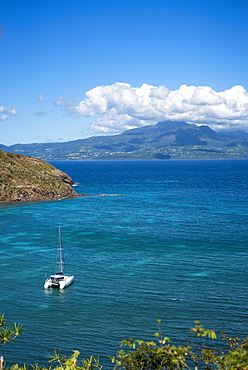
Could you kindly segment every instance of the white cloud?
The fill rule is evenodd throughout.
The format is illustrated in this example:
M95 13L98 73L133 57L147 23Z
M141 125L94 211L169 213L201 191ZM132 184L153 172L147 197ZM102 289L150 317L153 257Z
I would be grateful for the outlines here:
M189 123L203 124L207 124L215 129L232 127L248 129L248 94L243 86L235 86L225 91L217 92L208 86L192 86L182 85L176 90L170 90L164 86L155 86L144 84L139 87L132 87L130 84L117 82L111 85L99 86L85 93L85 99L72 108L73 103L70 99L70 104L63 97L59 97L57 105L63 105L69 107L77 114L83 116L96 117L96 119L91 125L92 133L99 134L103 133L108 134L120 133L127 129L156 123L163 120L185 121Z
M35 115L39 117L41 117L47 114L47 112L45 111L39 111L35 112Z
M16 108L14 107L4 106L0 106L0 121L3 121L8 119L13 116L16 116L18 113Z
M67 107L67 108L72 106L74 105L74 101L73 98L67 98L64 96L60 96L60 97L56 99L53 103L54 106L61 107L59 106Z
M46 93L41 93L38 98L38 99L40 103L44 103L46 100L45 99L47 95Z

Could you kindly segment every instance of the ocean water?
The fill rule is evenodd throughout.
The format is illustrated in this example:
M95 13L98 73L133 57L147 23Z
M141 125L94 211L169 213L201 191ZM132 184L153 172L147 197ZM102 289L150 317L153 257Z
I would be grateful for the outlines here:
M24 325L24 333L12 343L1 347L0 352L5 358L7 365L39 362L46 365L54 349L62 349L65 355L71 355L73 350L79 350L82 356L100 355L106 368L112 368L107 356L115 354L121 340L131 337L139 339L152 339L157 327L156 319L160 319L163 335L168 336L176 343L182 343L195 320L200 320L205 327L244 338L248 333L248 268L248 160L217 161L129 161L55 162L51 163L69 174L77 184L76 191L87 196L51 202L0 204L0 267L1 275L0 298L0 312L4 313L8 322L16 322ZM58 226L61 226L67 272L75 275L75 283L63 291L43 289L44 276L54 272L56 251L58 243Z

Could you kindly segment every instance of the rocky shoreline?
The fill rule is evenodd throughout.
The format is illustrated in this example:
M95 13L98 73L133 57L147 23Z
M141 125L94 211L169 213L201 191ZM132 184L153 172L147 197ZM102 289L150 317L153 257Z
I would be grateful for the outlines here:
M56 200L66 198L77 197L83 195L78 194L73 187L74 182L67 174L61 171L44 161L39 159L18 154L8 153L0 151L0 203L13 202L41 201Z

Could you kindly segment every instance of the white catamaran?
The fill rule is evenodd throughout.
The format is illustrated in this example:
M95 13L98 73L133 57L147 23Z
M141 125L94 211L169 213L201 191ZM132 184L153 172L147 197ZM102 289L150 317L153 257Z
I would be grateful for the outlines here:
M59 228L59 250L58 248L59 256L59 261L57 262L58 266L58 272L53 275L50 275L50 278L47 279L44 284L44 288L46 289L52 287L56 287L60 289L63 289L72 284L74 280L74 276L73 275L69 276L65 274L65 266L63 258L63 251L61 234L60 227Z

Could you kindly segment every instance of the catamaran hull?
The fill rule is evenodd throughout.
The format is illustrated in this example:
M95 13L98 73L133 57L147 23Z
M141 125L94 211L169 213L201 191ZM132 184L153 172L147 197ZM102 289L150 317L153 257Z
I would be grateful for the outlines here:
M47 289L53 287L60 288L58 289L63 289L72 284L74 280L74 276L63 276L63 280L59 281L53 281L55 280L50 278L45 281L44 288Z

